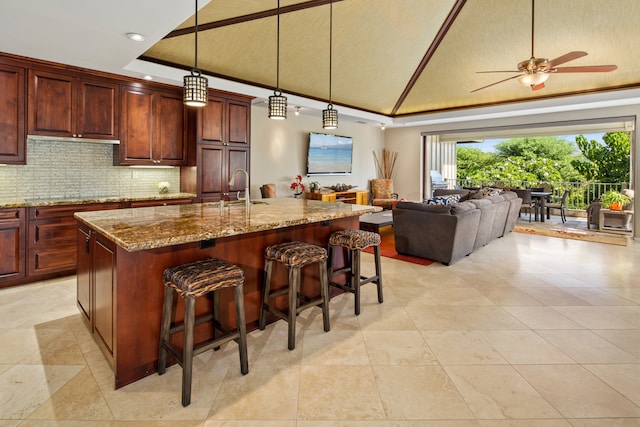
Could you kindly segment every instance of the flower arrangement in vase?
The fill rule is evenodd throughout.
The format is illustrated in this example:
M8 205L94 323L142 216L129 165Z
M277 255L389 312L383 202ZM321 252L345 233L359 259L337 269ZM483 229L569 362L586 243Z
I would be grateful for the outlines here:
M302 182L302 177L301 175L297 175L294 181L290 186L290 189L294 191L294 196L295 198L299 198L304 191L305 190L305 186Z

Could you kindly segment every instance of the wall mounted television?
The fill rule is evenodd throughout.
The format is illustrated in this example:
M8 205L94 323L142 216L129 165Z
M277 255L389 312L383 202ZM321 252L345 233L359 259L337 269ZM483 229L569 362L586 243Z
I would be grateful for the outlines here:
M351 137L325 134L310 132L309 137L307 164L307 175L347 175L352 173L352 167L353 142Z

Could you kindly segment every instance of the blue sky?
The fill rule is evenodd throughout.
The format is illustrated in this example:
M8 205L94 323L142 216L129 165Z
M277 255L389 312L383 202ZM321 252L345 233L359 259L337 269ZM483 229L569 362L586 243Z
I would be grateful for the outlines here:
M469 148L475 148L479 149L484 152L495 152L495 145L501 142L513 138L504 138L500 139L487 139L481 143L466 143L461 145L462 147ZM589 140L595 139L600 142L604 133L592 133L590 134L582 134ZM578 134L572 135L560 135L557 137L568 141L575 142L576 137Z

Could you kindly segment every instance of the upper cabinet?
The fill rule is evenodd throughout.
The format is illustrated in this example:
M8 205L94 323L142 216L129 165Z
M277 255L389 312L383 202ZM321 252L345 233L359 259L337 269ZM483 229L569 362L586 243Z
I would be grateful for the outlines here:
M185 110L183 106L181 90L159 90L141 85L122 86L121 133L118 162L119 165L164 165L179 166L187 164L187 155Z
M25 77L26 69L6 64L0 63L0 163L7 164L26 164L25 149Z
M105 79L92 78L81 74L35 70L29 70L28 81L28 135L35 135L94 139L113 140L119 139L119 108L120 102L119 84Z

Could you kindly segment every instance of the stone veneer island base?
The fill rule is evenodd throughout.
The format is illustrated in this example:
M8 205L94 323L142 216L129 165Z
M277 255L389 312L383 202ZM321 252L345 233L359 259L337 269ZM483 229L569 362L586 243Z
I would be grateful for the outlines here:
M245 272L245 301L246 319L249 330L255 329L259 318L260 294L264 262L263 252L267 246L293 240L303 241L326 247L330 234L337 230L358 229L359 215L377 211L377 207L284 198L270 200L252 205L248 216L244 204L231 204L221 208L218 203L155 207L78 213L78 250L77 289L78 305L91 332L114 370L116 389L156 372L163 296L162 275L164 268L216 256L237 265ZM220 320L235 327L232 289L222 289L220 301ZM301 291L312 296L319 294L317 270L305 268ZM211 324L196 326L196 343L213 335ZM287 270L276 269L274 282L282 286L287 282ZM200 297L196 309L198 315L211 309L208 299ZM286 295L278 303L282 309L287 306ZM183 307L178 306L177 320L182 319ZM182 333L173 338L181 348ZM344 262L337 257L336 268Z

